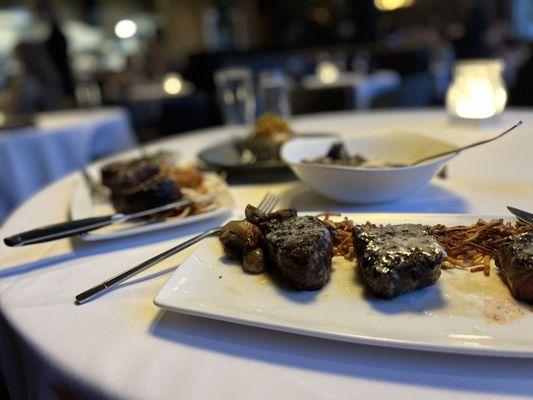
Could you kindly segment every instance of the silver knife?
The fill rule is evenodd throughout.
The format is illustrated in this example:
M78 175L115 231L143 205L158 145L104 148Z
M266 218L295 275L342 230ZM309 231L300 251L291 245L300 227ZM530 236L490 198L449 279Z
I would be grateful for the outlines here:
M88 218L84 219L65 222L38 228L13 235L4 239L4 243L8 246L13 247L45 242L81 234L107 226L126 222L133 219L155 214L165 211L180 207L185 207L197 203L212 200L215 196L210 195L199 198L195 200L185 199L152 208L129 214L118 213L106 216Z
M507 209L521 221L528 224L533 224L533 214L507 205Z

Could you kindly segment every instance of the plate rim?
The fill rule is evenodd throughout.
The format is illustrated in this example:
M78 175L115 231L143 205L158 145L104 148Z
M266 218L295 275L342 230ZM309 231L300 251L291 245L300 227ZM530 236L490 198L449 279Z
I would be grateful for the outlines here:
M255 170L254 169L260 170L264 170L280 168L281 169L288 168L288 164L281 159L277 160L261 161L257 161L253 163L214 163L206 159L205 154L214 150L231 145L235 141L231 140L224 140L210 146L204 148L198 152L198 158L203 162L208 165L212 167L224 169Z

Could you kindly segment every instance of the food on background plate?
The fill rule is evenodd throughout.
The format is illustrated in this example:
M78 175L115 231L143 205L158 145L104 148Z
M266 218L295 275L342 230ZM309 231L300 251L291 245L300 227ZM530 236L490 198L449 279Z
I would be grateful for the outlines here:
M180 187L168 177L159 175L155 175L142 181L135 187L123 190L112 190L111 197L114 209L122 213L128 214L160 206L180 200L183 196Z
M318 157L311 159L303 160L304 163L346 166L366 168L387 168L404 167L406 164L393 163L385 161L375 160L369 160L360 154L350 155L348 151L342 142L333 143L325 156Z
M209 190L204 184L204 178L201 172L192 166L176 166L173 162L172 155L165 153L156 154L128 160L113 162L102 167L101 172L102 183L109 188L111 193L110 198L115 211L128 214L160 206L186 198L194 199L199 196L207 194ZM160 214L159 219L177 215L185 216L191 214L198 214L210 210L214 205L213 200L194 205L185 209L173 210Z
M243 261L243 270L250 272L262 272L270 265L275 268L299 290L314 290L323 287L329 279L331 273L332 249L332 237L326 225L316 217L308 216L299 217L295 210L289 209L267 214L250 205L246 209L246 219L242 221L232 221L225 226L220 234L220 238L226 254ZM258 229L248 227L252 225Z
M419 224L400 224L402 225L370 226L359 226L354 229L354 246L357 262L361 270L365 282L375 295L382 298L391 299L401 294L407 293L434 284L440 276L444 252L442 248L430 233L427 227Z
M240 145L240 149L243 154L251 155L251 161L260 161L279 160L281 146L288 140L295 135L290 126L282 117L269 113L263 115L257 119L253 130L250 134Z
M529 231L518 235L511 236L499 246L496 257L496 263L506 284L508 285L514 297L520 300L528 302L533 302L533 231Z
M135 187L145 180L159 173L163 163L171 162L171 156L165 153L156 153L156 154L120 161L112 162L105 165L101 168L101 176L102 184L111 189L117 191L130 189Z

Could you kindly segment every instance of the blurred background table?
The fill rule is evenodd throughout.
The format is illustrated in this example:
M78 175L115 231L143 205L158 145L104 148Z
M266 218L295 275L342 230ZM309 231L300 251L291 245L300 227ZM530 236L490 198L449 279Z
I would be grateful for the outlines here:
M0 263L0 319L1 361L13 398L89 398L93 397L219 399L252 398L256 399L289 398L323 399L360 397L407 399L417 398L448 399L526 398L533 393L533 364L528 360L453 355L365 346L289 334L161 311L152 304L152 297L191 251L170 258L103 297L77 308L73 300L75 294L98 282L146 259L197 233L223 221L211 221L199 225L103 243L83 243L78 240L64 240L22 248L3 248ZM334 113L301 117L293 121L295 131L336 131L343 137L377 131L403 131L407 128L460 144L492 136L518 119L524 119L524 127L499 141L468 151L452 160L448 166L448 179L435 179L423 190L397 203L357 206L337 204L312 193L306 186L296 181L280 183L237 185L230 187L237 203L235 214L241 214L246 203L257 203L267 191L280 195L282 207L291 206L303 211L337 210L343 212L403 212L505 214L507 204L530 209L533 196L533 161L529 150L533 145L533 112L525 110L509 111L491 124L477 126L452 124L442 110L416 110L412 111ZM74 173L45 189L16 210L0 231L1 237L38 225L67 220L70 198L81 175ZM214 128L166 139L153 146L181 149L181 160L193 160L196 153L206 146L226 139L233 133L229 128Z
M309 75L303 78L302 83L302 87L308 90L319 90L335 88L341 88L351 90L353 98L352 109L369 109L375 99L388 93L392 93L400 87L401 83L401 78L399 74L394 71L388 70L378 70L371 74L362 74L355 72L340 72L338 78L329 82L322 80L316 75Z
M93 160L133 147L137 142L127 113L120 108L103 108L94 110L45 112L35 115L34 126L12 130L0 130L0 199L0 223L8 212L45 185L73 171L84 167Z

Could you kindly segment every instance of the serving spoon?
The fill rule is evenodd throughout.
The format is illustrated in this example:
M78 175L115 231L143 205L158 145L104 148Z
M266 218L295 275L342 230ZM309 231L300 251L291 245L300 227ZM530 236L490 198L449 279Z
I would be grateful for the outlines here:
M502 137L523 124L523 120L519 120L521 121L516 122L513 126L496 136L492 138L473 143L468 145L451 150L432 155L422 158L414 162L404 165L407 166L413 166L429 160L451 154L458 154L465 150L484 144L491 142L498 139Z

